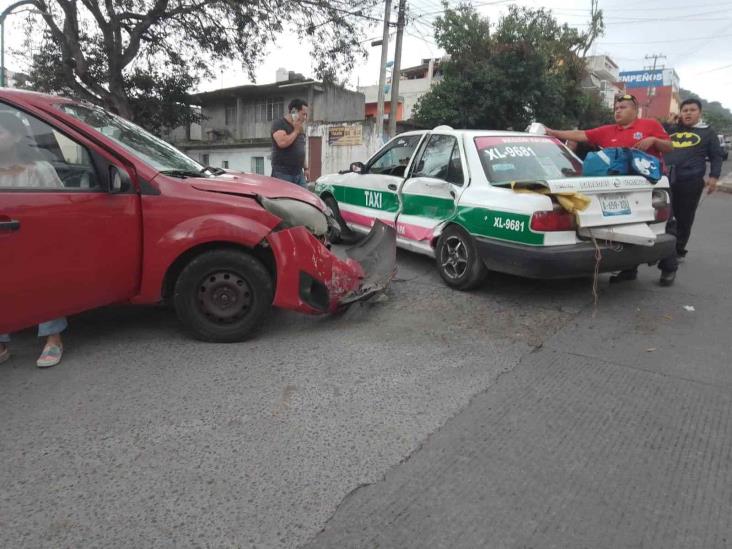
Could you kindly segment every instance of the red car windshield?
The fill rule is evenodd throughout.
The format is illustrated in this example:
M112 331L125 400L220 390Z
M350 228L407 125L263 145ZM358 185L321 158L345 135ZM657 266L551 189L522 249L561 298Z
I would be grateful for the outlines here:
M95 106L75 103L67 103L58 106L61 110L85 123L114 141L146 163L161 172L174 172L187 173L201 177L208 177L202 166L171 145L149 133L135 124Z
M558 179L581 176L582 164L558 140L549 137L519 136L482 136L474 139L485 174L491 184L499 185L517 181L524 181Z

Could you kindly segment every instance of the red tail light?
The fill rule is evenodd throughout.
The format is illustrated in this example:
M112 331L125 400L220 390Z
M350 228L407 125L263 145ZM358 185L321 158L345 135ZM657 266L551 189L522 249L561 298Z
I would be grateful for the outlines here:
M667 206L659 207L655 208L655 222L661 222L667 221L670 217L671 210L670 206L666 205Z
M663 190L657 189L653 191L652 198L652 205L655 211L655 215L654 216L655 222L663 222L669 220L671 213L671 208L668 201L668 194Z
M535 212L532 216L530 225L532 230L540 232L565 231L574 230L576 227L575 216L568 212L561 210L543 211Z

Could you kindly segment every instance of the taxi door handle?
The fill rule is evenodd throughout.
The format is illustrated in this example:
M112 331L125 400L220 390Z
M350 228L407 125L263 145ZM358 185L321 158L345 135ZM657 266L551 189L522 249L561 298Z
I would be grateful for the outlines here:
M20 228L20 221L11 219L7 220L0 221L0 232L7 232L18 231Z
M397 185L392 183L390 184L388 184L387 187L389 190L396 191L397 189Z

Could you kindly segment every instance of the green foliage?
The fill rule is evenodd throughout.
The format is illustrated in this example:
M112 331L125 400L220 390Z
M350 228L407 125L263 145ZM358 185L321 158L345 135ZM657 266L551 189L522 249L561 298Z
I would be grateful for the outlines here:
M508 129L522 130L534 119L553 127L571 127L581 122L593 124L607 119L609 111L603 108L597 97L583 93L580 84L586 72L585 62L579 53L586 51L594 37L602 32L602 12L594 12L591 30L583 33L557 22L548 10L510 6L506 15L494 26L469 6L463 5L454 9L446 9L445 14L435 21L435 39L451 58L443 66L443 79L421 98L416 108L415 121L428 127L444 124L462 128Z
M188 94L203 78L213 78L216 66L235 62L248 71L251 79L268 46L285 31L311 43L316 75L331 79L340 71L349 71L363 49L359 42L362 26L376 0L361 0L356 3L345 0L118 0L36 0L37 17L28 19L28 37L39 36L27 49L39 52L32 56L29 86L39 91L70 94L103 106L154 131L179 125L193 119Z
M703 117L704 121L715 129L718 133L725 134L732 134L732 111L724 107L720 102L710 102L691 91L681 88L680 95L682 101L686 99L693 98L699 99L702 103Z

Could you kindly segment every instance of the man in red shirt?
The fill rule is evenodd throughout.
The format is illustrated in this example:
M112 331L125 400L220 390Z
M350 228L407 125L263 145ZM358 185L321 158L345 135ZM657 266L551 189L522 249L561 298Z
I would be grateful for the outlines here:
M615 98L614 111L615 124L608 125L586 130L555 130L546 128L546 134L562 140L570 140L580 143L588 143L602 148L619 147L635 148L647 152L663 161L662 154L673 151L672 141L661 124L653 119L642 119L638 117L637 99L631 95L622 95ZM664 261L659 265L662 271L661 278L662 285L670 285L674 278L677 265L675 261ZM637 276L637 268L623 271L611 278L611 283L626 280L634 280Z
M633 95L621 95L615 99L614 116L616 123L587 130L555 130L546 128L546 133L559 139L585 143L604 148L615 147L622 147L635 148L646 152L662 160L662 153L673 151L673 146L671 140L661 124L653 119L644 119L638 118L637 100Z

